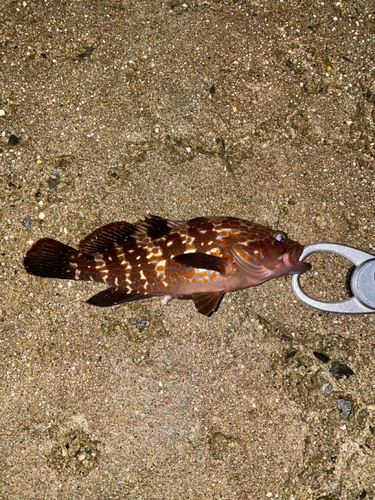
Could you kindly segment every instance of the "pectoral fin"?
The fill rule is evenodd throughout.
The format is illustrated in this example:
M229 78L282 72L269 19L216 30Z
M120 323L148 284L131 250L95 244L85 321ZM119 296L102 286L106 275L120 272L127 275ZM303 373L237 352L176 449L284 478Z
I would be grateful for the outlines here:
M219 273L224 276L226 272L228 260L227 259L208 254L202 253L185 253L174 257L173 260L181 265L192 268L199 269L204 269L214 271Z

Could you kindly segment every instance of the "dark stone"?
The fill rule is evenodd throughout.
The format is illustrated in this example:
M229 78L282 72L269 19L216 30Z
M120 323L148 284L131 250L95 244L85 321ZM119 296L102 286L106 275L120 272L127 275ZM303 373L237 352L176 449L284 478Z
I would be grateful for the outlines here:
M369 90L367 90L364 94L365 99L370 103L370 104L375 105L375 94L373 93Z
M209 91L211 93L209 94L214 94L216 91L215 87L213 84Z
M95 49L95 47L87 46L84 52L83 52L78 55L78 58L82 59L89 58Z
M324 363L326 363L331 359L328 356L322 353L314 351L313 354L315 357Z
M298 351L292 350L294 351L289 351L286 355L286 359L292 358L297 352Z
M13 146L19 144L20 140L20 138L16 137L18 136L12 134L9 138L8 143L9 146Z
M350 367L349 367L345 364L341 364L337 362L334 362L330 371L335 378L339 380L340 379L346 376L348 377L354 374Z
M360 499L364 499L367 495L366 489L365 491L364 489L360 492L359 497Z

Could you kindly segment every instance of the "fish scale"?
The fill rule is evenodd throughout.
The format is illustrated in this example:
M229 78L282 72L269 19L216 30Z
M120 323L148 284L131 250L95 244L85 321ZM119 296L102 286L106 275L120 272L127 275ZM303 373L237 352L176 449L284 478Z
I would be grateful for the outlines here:
M198 311L208 316L216 310L224 293L258 285L274 277L305 272L310 268L309 264L298 261L304 247L287 237L283 232L270 229L252 222L232 217L202 217L185 221L172 221L156 216L149 216L143 221L133 224L126 222L111 223L96 230L81 241L78 250L50 238L41 239L31 247L24 260L25 269L30 273L38 276L101 282L110 287L87 300L89 304L106 307L130 301L159 295L164 296L164 303L173 298L193 299Z

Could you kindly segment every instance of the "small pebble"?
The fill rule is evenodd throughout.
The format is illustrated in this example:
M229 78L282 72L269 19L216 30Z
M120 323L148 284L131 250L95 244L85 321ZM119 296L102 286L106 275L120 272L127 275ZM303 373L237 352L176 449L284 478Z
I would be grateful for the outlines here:
M333 481L328 481L328 484L332 491L336 490L337 488L337 482Z
M40 212L39 214L39 218L40 220L44 220L45 219L45 215L44 212Z
M343 414L344 418L348 418L351 412L352 406L352 405L351 401L343 399L338 399L337 402L339 405Z
M331 394L333 389L332 385L329 383L325 383L322 388L322 392L324 396L327 396Z
M135 326L139 331L139 332L143 332L149 325L150 323L147 317L141 315L137 315L129 319L129 323Z
M26 228L27 230L31 230L32 228L32 221L30 217L26 217L22 222L22 223Z
M0 116L4 116L5 115L5 111L2 109L0 109Z

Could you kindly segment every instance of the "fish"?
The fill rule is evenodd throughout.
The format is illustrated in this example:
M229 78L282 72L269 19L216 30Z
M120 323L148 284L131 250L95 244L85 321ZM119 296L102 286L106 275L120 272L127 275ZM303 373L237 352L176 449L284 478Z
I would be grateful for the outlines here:
M312 265L299 260L304 247L291 239L282 231L270 229L252 222L233 217L202 217L179 221L173 221L154 215L148 215L145 219L134 224L124 221L115 222L100 227L84 238L79 244L78 250L50 238L42 238L31 246L24 259L24 267L29 274L43 277L103 283L110 286L90 298L86 303L104 308L155 296L163 296L163 304L174 298L192 300L199 313L209 316L216 311L225 293L257 286L273 278L288 275L305 273Z

